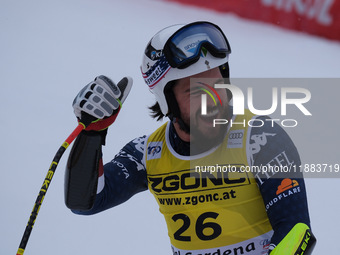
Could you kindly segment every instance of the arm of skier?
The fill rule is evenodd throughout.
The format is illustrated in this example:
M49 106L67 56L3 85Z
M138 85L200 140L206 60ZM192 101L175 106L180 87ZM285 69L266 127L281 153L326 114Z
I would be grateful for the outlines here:
M262 195L267 214L274 231L269 249L269 254L274 255L290 255L302 253L306 255L311 254L315 244L316 240L311 231L306 192L303 176L299 168L301 163L298 151L294 144L286 132L278 125L274 122L264 121L269 117L260 117L266 124L260 128L252 128L249 141L250 157L250 162L255 166L259 166L260 171L255 176L257 182Z
M67 207L80 214L92 214L101 211L125 201L134 194L145 188L143 171L137 171L138 174L133 174L136 167L133 167L135 163L126 157L116 156L115 163L112 161L103 168L102 157L102 147L105 143L105 138L107 129L114 121L118 114L122 104L126 98L132 86L132 82L131 78L123 78L116 86L111 80L104 76L99 76L92 82L83 88L74 100L73 105L76 116L79 118L84 116L84 111L89 116L95 120L79 135L70 153L66 169L65 178L65 202ZM123 176L120 164L124 164L133 178L123 181ZM122 192L116 192L114 196L109 196L105 198L111 185L116 185L115 190L120 188ZM131 143L125 146L121 153L132 154L133 150ZM109 185L104 185L104 168L110 178ZM134 185L126 185L128 181Z
M80 172L85 170L97 175L92 178L93 186L92 190L87 189L87 192L91 192L95 195L88 206L88 201L85 196L80 196L85 193L79 192L79 196L73 205L70 201L68 206L75 214L89 215L97 213L113 207L126 201L137 193L142 191L147 190L147 183L145 167L142 161L144 153L145 136L137 138L125 145L115 157L109 162L103 166L101 157L98 162L99 166L97 170L94 166L93 168L88 170L81 167ZM84 175L82 172L78 177L80 182ZM80 191L78 184L75 188L74 192ZM69 183L69 192L72 192L71 187ZM78 203L84 203L85 207L84 207ZM88 158L85 153L83 157ZM87 159L83 160L85 164ZM77 181L75 177L73 181ZM86 188L86 184L82 187ZM71 169L75 170L76 168Z

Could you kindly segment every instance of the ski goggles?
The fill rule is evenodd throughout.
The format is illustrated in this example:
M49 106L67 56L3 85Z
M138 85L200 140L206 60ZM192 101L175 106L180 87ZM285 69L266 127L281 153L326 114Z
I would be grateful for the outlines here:
M169 38L165 44L163 52L170 66L179 69L183 69L191 65L196 62L202 57L207 54L207 51L213 56L217 58L224 58L232 52L228 41L222 30L217 26L208 22L196 22L185 26L180 29Z

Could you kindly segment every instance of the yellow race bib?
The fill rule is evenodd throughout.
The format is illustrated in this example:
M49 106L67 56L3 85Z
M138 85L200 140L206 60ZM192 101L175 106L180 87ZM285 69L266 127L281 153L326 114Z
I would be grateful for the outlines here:
M246 254L262 254L254 251L264 250L272 234L272 229L266 213L262 198L252 173L240 170L248 166L247 149L247 129L237 126L230 128L222 144L208 152L192 157L181 156L174 151L168 140L169 123L166 123L149 136L147 143L146 166L149 190L153 193L159 205L160 211L165 217L174 254L182 255L207 254L215 255L238 254L233 251L241 250ZM248 114L249 119L253 116ZM236 117L235 122L239 121Z

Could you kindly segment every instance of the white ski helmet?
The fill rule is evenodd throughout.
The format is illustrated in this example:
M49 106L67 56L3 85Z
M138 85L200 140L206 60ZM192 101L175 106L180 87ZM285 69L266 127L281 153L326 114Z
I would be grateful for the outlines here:
M215 24L208 22L201 21L188 24L173 25L165 28L152 37L145 50L142 61L141 70L143 77L151 92L154 94L162 112L166 117L169 113L170 106L169 97L167 94L167 86L169 82L194 75L218 67L223 67L225 70L220 69L223 77L229 78L229 72L228 61L231 51L229 43L226 37L220 28Z

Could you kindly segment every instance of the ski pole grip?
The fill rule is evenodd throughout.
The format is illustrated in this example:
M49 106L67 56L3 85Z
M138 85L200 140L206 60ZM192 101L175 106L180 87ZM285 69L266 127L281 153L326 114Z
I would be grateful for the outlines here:
M92 120L93 121L97 119L93 116L92 116L89 114L83 111L81 113L80 124L81 122L84 126L84 129L91 124Z

